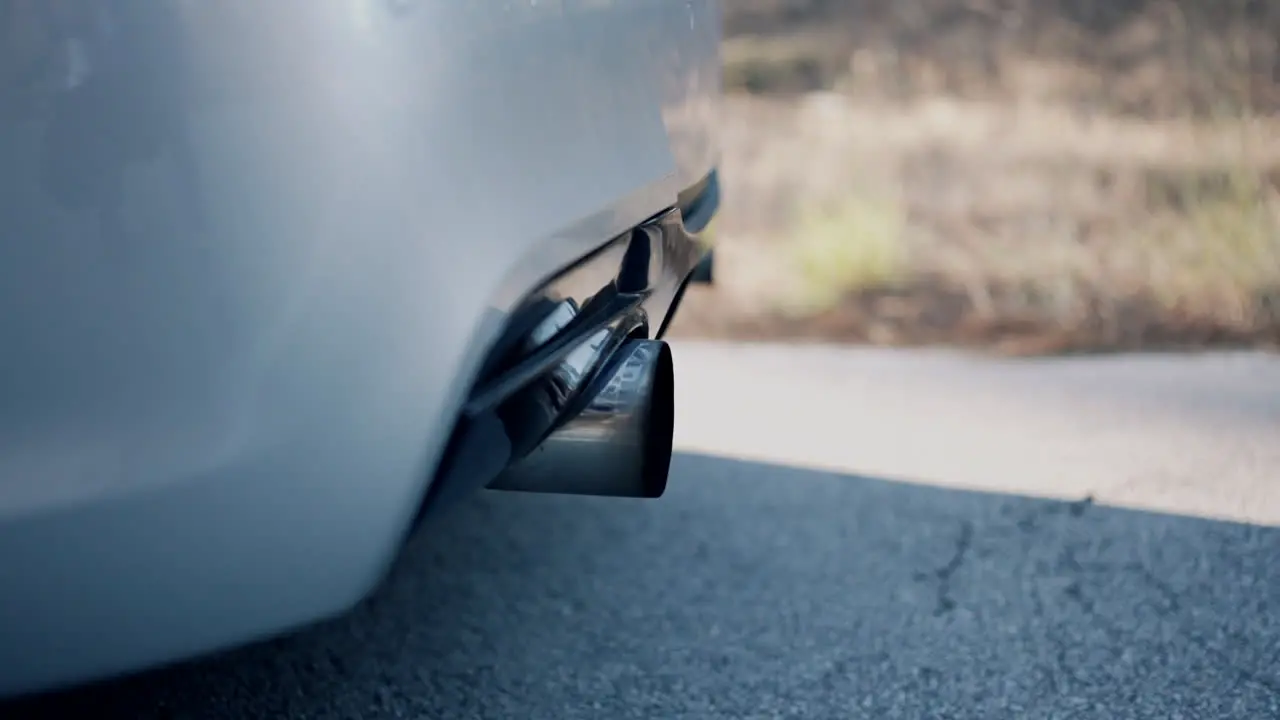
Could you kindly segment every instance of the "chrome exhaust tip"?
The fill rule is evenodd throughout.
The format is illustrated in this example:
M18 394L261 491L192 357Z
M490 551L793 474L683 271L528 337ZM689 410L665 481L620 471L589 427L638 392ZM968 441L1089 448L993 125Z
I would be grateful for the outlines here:
M509 466L487 486L491 489L530 492L658 499L666 489L672 451L674 412L674 378L672 357L668 343L656 340L628 340L616 352L584 395L588 399L585 405L521 459Z

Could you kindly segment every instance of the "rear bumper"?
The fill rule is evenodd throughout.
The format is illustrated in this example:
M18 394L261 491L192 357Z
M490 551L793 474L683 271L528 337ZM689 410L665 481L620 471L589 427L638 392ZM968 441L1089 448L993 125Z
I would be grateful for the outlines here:
M239 443L227 444L227 427L212 426L213 436L195 434L210 422L192 407L163 431L156 425L97 428L65 428L33 445L33 433L1 434L0 478L40 479L41 485L5 485L0 520L0 695L30 692L172 662L268 636L343 612L371 591L395 556L414 514L482 486L546 428L514 411L543 390L549 376L581 359L581 346L602 326L632 337L654 335L674 311L679 289L705 249L683 224L677 207L623 234L532 291L509 312L480 317L472 342L446 343L426 325L413 343L395 342L397 318L370 314L359 321L382 328L384 341L360 343L360 362L345 366L293 355L290 371L322 382L307 400L295 397L240 428ZM538 309L568 300L600 310L561 331L530 339ZM204 448L183 442L222 440L221 454L183 452ZM442 356L459 363L459 371L441 372ZM59 486L60 477L96 483ZM438 417L440 407L460 408ZM436 473L430 457L443 459Z
M50 12L14 8L15 43L0 53L20 71L0 76L0 513L0 694L24 692L169 662L279 632L344 610L374 587L401 544L484 361L528 291L663 209L711 166L718 81L716 0L629 0L607 3L326 3L280 0L247 8L241 3L98 3Z

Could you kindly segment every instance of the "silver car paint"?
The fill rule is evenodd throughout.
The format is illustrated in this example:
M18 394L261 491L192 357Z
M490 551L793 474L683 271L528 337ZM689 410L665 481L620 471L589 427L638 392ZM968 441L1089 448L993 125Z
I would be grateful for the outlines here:
M417 506L478 361L514 302L545 277L664 207L715 165L719 0L85 0L74 2L0 0L0 667L0 695L28 691L162 663L242 642L341 612L365 596L385 571Z

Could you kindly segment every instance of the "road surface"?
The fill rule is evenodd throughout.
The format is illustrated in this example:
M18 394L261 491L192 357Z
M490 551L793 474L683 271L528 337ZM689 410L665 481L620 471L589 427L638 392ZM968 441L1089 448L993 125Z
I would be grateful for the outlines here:
M682 343L677 346L679 452L667 496L656 502L481 493L417 536L384 589L352 615L298 635L190 665L71 693L0 707L0 717L257 718L927 718L1280 718L1280 448L1280 360L1250 354L1009 361L940 353Z

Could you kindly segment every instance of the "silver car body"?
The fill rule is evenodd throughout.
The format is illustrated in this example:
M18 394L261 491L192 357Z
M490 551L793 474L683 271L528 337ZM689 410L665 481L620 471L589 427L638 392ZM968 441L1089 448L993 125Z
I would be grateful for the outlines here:
M716 164L715 122L720 89L718 0L33 0L0 2L0 394L0 695L29 692L163 664L263 637L343 612L371 592L392 562L425 494L481 360L521 296L611 239L675 204L680 193L708 176Z

